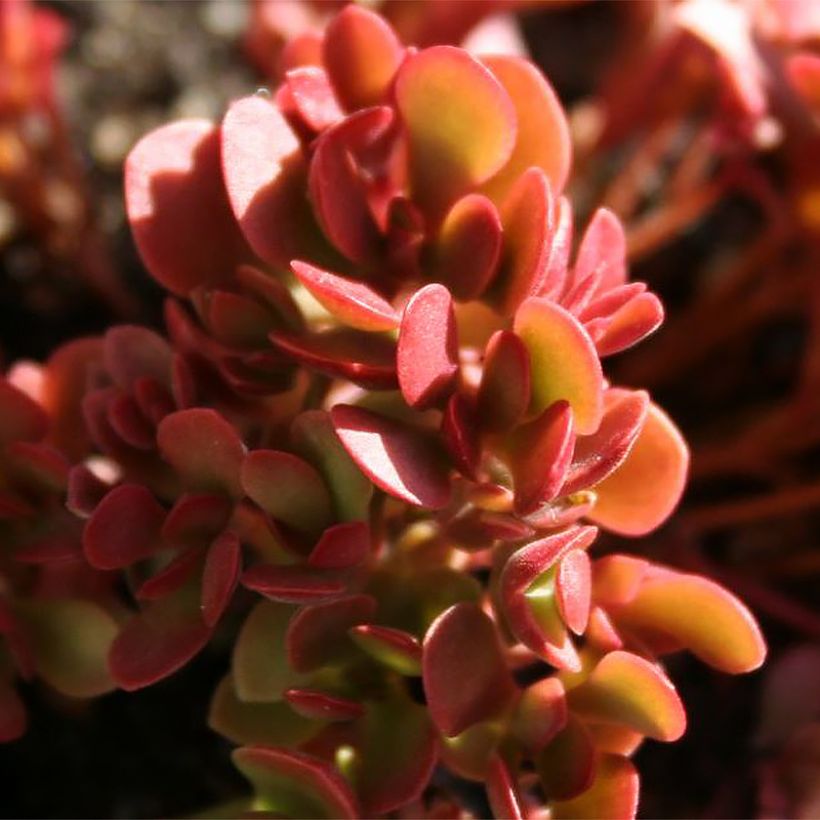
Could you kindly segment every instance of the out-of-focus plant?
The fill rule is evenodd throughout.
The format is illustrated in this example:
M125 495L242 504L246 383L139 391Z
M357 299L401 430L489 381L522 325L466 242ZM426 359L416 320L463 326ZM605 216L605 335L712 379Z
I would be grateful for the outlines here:
M457 46L406 47L382 16L351 5L332 18L272 91L234 101L221 123L189 119L155 129L136 145L126 163L126 205L137 247L151 275L168 290L167 336L130 324L60 350L43 368L21 364L9 376L5 435L3 500L9 508L2 630L16 669L29 673L18 632L45 635L38 673L70 696L148 686L180 669L218 633L232 641L231 664L210 705L209 724L239 746L233 760L253 785L253 797L217 810L224 815L260 810L292 817L461 816L468 780L483 783L495 817L632 817L638 808L638 776L630 758L645 738L673 742L685 731L686 713L661 659L684 648L719 670L739 674L762 664L765 645L750 611L713 581L622 553L590 557L599 528L629 537L659 528L675 508L685 484L689 452L675 425L644 391L611 385L601 360L646 338L664 319L660 301L643 283L627 281L627 241L620 220L605 207L594 212L576 244L566 185L572 161L568 124L551 86L529 61L513 56L474 57ZM55 597L64 607L92 607L91 628L70 626L94 685L65 684L63 666L76 669L58 629L71 619L26 626ZM7 723L20 732L19 702L7 687Z

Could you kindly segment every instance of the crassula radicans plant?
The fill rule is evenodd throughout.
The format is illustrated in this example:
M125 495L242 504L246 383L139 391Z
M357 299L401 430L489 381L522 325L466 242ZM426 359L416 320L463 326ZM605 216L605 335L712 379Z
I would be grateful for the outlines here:
M254 795L219 811L228 815L258 810L288 817L466 817L471 809L465 780L483 783L494 817L634 817L639 778L629 758L645 738L674 741L685 731L685 710L661 660L684 648L725 673L745 672L762 664L766 649L752 615L733 595L711 581L622 553L594 557L597 529L635 537L662 525L677 504L685 482L689 454L679 431L644 391L609 385L600 360L638 342L662 323L662 306L643 283L627 282L624 231L612 212L599 210L574 243L572 206L562 193L572 164L567 122L552 88L534 66L518 56L475 57L453 46L405 47L378 14L349 5L329 22L316 49L298 56L277 89L234 101L221 123L185 119L144 136L126 160L126 200L134 237L147 270L168 290L167 335L122 325L43 366L17 365L0 397L14 412L2 427L5 523L15 535L3 570L9 614L0 613L12 670L61 684L49 671L59 643L41 639L41 662L27 663L27 600L55 595L93 607L95 646L83 655L100 676L74 695L145 687L181 668L219 633L233 639L230 671L213 695L208 724L237 745L234 762L251 783ZM33 574L63 561L91 580L42 585ZM63 520L62 492L74 521L39 538L32 504ZM88 433L66 434L66 418Z

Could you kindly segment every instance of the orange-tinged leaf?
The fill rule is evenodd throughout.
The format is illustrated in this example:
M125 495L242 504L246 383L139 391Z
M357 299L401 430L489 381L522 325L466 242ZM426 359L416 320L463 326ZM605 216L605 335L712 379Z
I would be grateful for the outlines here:
M545 747L564 727L568 720L568 710L564 687L559 677L551 676L538 681L525 689L517 705L512 724L512 730L516 738L521 741L529 751L536 752Z
M613 820L631 820L637 813L639 790L639 778L636 769L628 758L617 755L604 754L600 757L596 769L595 778L589 789L573 799L553 803L551 816L558 820L599 820L604 817Z
M596 752L589 733L577 717L570 714L567 724L537 756L534 762L540 780L548 799L557 800L565 800L574 797L589 788L595 775L596 759ZM605 812L601 817L609 817Z
M671 514L680 499L685 485L689 462L689 451L681 433L665 413L654 404L650 404L644 425L627 457L616 471L595 487L598 499L588 518L605 528L620 534L634 536L646 534L662 524Z
M705 662L722 671L730 673L748 672L759 667L765 659L766 645L754 617L742 602L721 586L702 577L674 572L666 572L645 580L637 594L630 602L611 611L617 623L625 628L644 628L669 634Z
M345 324L358 329L369 331L383 331L395 329L400 321L400 316L386 300L364 283L351 280L300 261L293 261L291 266L297 278L324 307L337 319Z
M389 24L378 15L358 5L349 5L332 19L324 35L322 46L322 58L337 97L345 108L351 111L376 105L383 101L404 54L404 49Z
M512 820L523 820L525 814L517 784L512 773L502 758L497 754L492 757L488 768L486 786L487 794L494 817Z
M686 717L683 705L672 683L657 665L630 652L614 651L606 655L596 666L586 681L568 693L570 709L590 720L608 723L621 723L643 734L658 740L673 741L681 737L686 727Z
M483 370L477 398L479 420L484 429L494 432L503 432L512 428L523 418L529 406L531 398L531 376L528 350L517 335L508 330L498 330L490 339L486 347Z
M554 191L559 192L564 188L571 167L572 151L568 122L556 94L539 69L528 60L507 55L481 57L482 61L506 90L516 110L518 125L515 146L507 163L486 185L485 190L494 201L500 201L523 172L534 166L543 170L548 178Z
M649 565L647 560L635 556L619 554L610 554L596 560L593 567L593 597L596 603L604 605L621 604L627 603L633 599L639 590Z
M599 359L591 340L575 318L561 307L543 298L534 297L526 300L517 311L514 322L514 329L530 353L532 381L531 411L539 414L556 401L567 400L572 408L576 434L587 435L596 432L603 415L603 377Z
M820 57L810 52L801 52L791 56L786 63L787 74L792 84L807 103L813 108L815 112L820 111Z
M510 98L501 85L486 68L464 51L450 46L434 46L407 57L397 73L395 88L396 102L407 130L412 197L420 204L438 214L456 199L487 180L507 162L514 146L517 128L515 109Z

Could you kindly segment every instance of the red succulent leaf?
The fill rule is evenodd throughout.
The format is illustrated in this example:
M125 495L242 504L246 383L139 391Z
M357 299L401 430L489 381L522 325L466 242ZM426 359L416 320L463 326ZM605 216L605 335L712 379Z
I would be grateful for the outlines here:
M19 489L28 488L34 491L42 491L62 494L66 490L70 466L68 461L63 454L49 445L22 441L16 441L7 445L5 451L5 470Z
M138 600L145 601L159 600L181 589L201 566L204 557L200 549L192 548L181 553L170 561L161 569L142 583L136 591L135 596Z
M383 816L418 798L429 782L438 757L438 738L425 708L403 698L369 705L362 732L362 766L357 779L357 788L362 804L363 816L370 817Z
M460 603L449 608L435 620L426 633L423 646L423 677L424 689L431 717L442 734L449 737L456 736L476 723L496 716L506 708L513 694L514 685L507 668L494 622L474 603Z
M549 257L553 227L553 199L548 180L539 169L533 168L526 171L515 184L505 199L501 208L504 242L502 256L494 294L500 310L504 315L512 314L525 299L534 294L545 278Z
M656 740L673 741L681 737L686 727L685 711L673 684L657 665L637 655L622 651L614 651L604 656L584 682L567 693L570 707L576 713L594 722L620 723Z
M371 536L369 524L361 521L354 521L336 524L327 528L313 548L308 558L308 564L313 567L321 569L342 569L355 566L364 561L371 549Z
M572 409L566 401L557 401L545 410L533 421L519 427L510 435L506 445L508 453L509 465L513 476L516 513L526 514L535 510L542 504L556 497L564 482L571 461L575 443Z
M0 743L6 743L17 739L25 733L27 726L27 717L25 707L22 701L13 686L5 681L0 681Z
M304 318L288 287L272 275L250 265L240 265L236 271L236 280L246 291L272 309L279 323L294 330L301 330L304 326Z
M807 51L794 54L787 59L785 67L788 79L806 103L815 111L820 110L820 57Z
M108 407L107 417L112 430L126 443L135 448L145 450L153 450L156 445L156 433L154 425L144 416L134 398L127 394L122 394L113 398Z
M136 379L134 383L134 397L141 412L153 425L157 425L165 416L177 409L170 389L173 382L173 371L174 363L172 358L171 369L171 377L165 384L149 376L144 376Z
M231 212L224 190L220 165L219 129L206 120L183 120L156 129L140 140L127 157L125 167L125 195L129 222L141 257L154 278L175 294L185 295L196 286L218 284L230 277L236 264L250 260L251 254Z
M201 493L185 493L178 498L166 517L162 527L162 536L165 541L178 547L204 546L213 540L227 525L232 509L232 504L224 495Z
M486 781L490 761L498 749L503 739L504 725L502 721L485 721L474 725L454 738L441 738L441 753L442 761L448 770L461 777L480 782Z
M596 767L596 751L590 734L578 718L570 714L567 724L539 754L535 760L535 766L548 800L566 800L581 794L589 788L594 780Z
M478 509L472 509L448 522L444 533L449 541L453 542L454 547L470 551L486 550L495 540L518 541L532 536L534 532L533 528L516 516L503 513L496 513Z
M477 298L487 289L497 272L503 243L501 218L494 204L481 194L468 194L453 205L442 222L432 250L432 278L443 281L457 300L466 301Z
M628 282L596 295L577 313L578 318L587 325L594 319L607 319L634 298L646 292L647 288L646 284L642 282Z
M346 405L337 405L330 411L334 427L344 447L362 471L381 489L393 496L415 505L440 510L449 503L452 491L447 463L442 460L434 442L421 431L364 409Z
M249 349L257 349L265 344L268 332L272 330L276 323L270 311L253 299L229 291L219 290L212 290L205 293L202 314L203 320L216 340L232 348Z
M647 629L652 633L666 634L691 651L703 661L722 671L735 674L754 670L762 664L766 654L765 642L753 615L737 598L718 584L698 576L668 571L656 571L645 579L634 598L620 607L610 609L617 626L632 631Z
M566 483L562 489L562 494L570 494L582 489L595 486L618 468L628 455L646 420L649 404L649 395L644 391L631 391L615 388L611 388L604 393L604 414L598 430L590 436L582 436L576 439L575 450Z
M230 205L249 244L260 257L273 266L284 269L292 259L301 255L312 246L316 228L304 195L307 169L299 140L285 119L272 102L260 96L250 96L234 102L228 110L222 125L222 163Z
M232 755L235 765L252 784L257 794L269 809L292 817L343 818L356 819L360 814L355 798L347 782L329 763L300 752L264 746L251 746L235 750Z
M350 628L349 634L354 643L372 657L401 674L411 676L421 676L422 648L417 638L409 633L393 628L372 624L362 624Z
M298 612L291 621L286 634L285 647L291 667L299 673L311 672L348 654L353 646L347 635L349 628L371 620L376 610L376 600L368 595L357 594L327 602L305 607Z
M557 204L557 211L554 221L554 229L551 235L551 246L548 259L542 278L537 284L535 295L542 297L558 300L564 292L568 273L568 267L573 238L573 213L571 204L566 197L561 196Z
M133 691L152 684L172 674L184 665L201 650L210 637L211 631L202 621L197 612L178 609L171 597L153 603L141 613L135 616L124 625L112 645L109 660L111 674L118 685L127 691Z
M572 146L567 119L560 101L545 77L530 61L518 57L506 56L482 56L481 60L490 70L507 92L516 110L518 127L514 149L502 170L490 179L484 189L496 201L500 201L525 171L534 166L542 170L549 180L553 190L559 192L564 188L571 166Z
M313 690L292 688L285 691L284 698L298 714L309 719L331 721L348 721L362 716L365 711L363 705L353 700Z
M602 652L608 652L624 648L624 643L607 612L599 606L593 606L590 611L589 620L585 634L588 644Z
M86 558L93 567L100 569L117 569L126 567L153 554L160 545L160 531L166 512L147 488L136 484L123 484L110 491L99 504L85 526L83 533L83 547Z
M74 534L56 534L42 538L39 538L26 544L14 552L15 560L22 563L43 565L77 559L82 557L82 551L80 543Z
M134 389L138 380L145 377L150 377L165 385L170 384L171 372L172 351L169 343L158 334L146 328L134 325L121 325L108 330L103 340L103 361L107 371L117 386L129 391Z
M336 575L296 566L259 565L245 571L241 578L242 585L249 589L259 592L274 601L289 603L309 603L337 597L345 591L345 584Z
M524 690L517 705L512 725L515 737L520 740L528 751L537 752L544 748L567 724L569 714L564 686L558 677L547 677L531 685Z
M350 111L377 105L383 102L404 54L404 49L390 26L379 15L359 6L348 6L332 19L325 32L322 45L322 58L337 96L345 108Z
M487 773L486 789L488 798L494 817L499 818L509 818L509 820L524 820L525 813L518 787L513 774L500 755L494 754L490 761Z
M575 282L581 282L592 276L599 280L599 293L603 294L626 283L626 239L623 227L617 216L607 208L599 208L592 217L581 240L574 265L573 278Z
M621 307L611 317L594 319L586 323L587 329L594 341L600 356L607 356L629 348L656 330L663 323L664 313L662 304L655 294L645 292L639 294Z
M441 431L445 446L457 469L467 477L474 478L481 459L481 442L474 408L471 401L460 393L453 393L448 401L442 418Z
M38 441L44 437L48 428L48 418L44 410L30 397L4 379L0 379L0 444L6 444L13 441Z
M349 329L342 328L318 333L299 336L278 332L272 333L269 338L277 349L287 354L304 366L336 378L345 378L365 388L378 390L395 389L398 385L395 358L395 343L388 338Z
M495 432L504 432L514 427L525 415L531 400L531 375L528 349L517 335L508 330L499 330L490 338L485 351L484 366L477 399L479 417L483 428Z
M404 398L412 408L424 409L435 405L447 398L455 386L459 374L457 329L451 294L443 285L430 284L416 292L405 307L399 332L397 352L397 369L399 384Z
M35 508L17 495L9 492L0 492L0 519L10 519L29 516L35 512Z
M517 125L515 108L507 93L491 72L464 51L450 46L435 46L408 56L397 73L395 84L396 103L407 130L411 191L414 200L434 213L441 213L454 201L490 178L508 161L516 140ZM448 117L430 117L430 111L448 111Z
M379 231L370 210L365 180L354 158L358 149L363 150L377 142L388 130L393 120L392 108L376 107L359 111L343 120L318 138L310 166L309 190L316 214L326 236L348 258L355 262L364 262L374 256L379 244Z
M339 321L354 328L367 331L383 331L392 330L399 326L400 316L386 300L364 283L342 277L300 261L295 261L290 264L297 278L324 307Z
M604 816L624 820L630 820L637 815L639 792L639 776L632 762L627 757L611 754L603 754L597 762L594 781L588 789L573 799L554 802L552 806L552 816L558 820L595 820Z
M559 560L555 582L556 603L562 619L569 629L578 636L585 632L589 618L591 597L591 563L586 550L573 549Z
M165 417L158 427L157 442L162 456L173 466L188 489L224 492L233 497L241 497L240 468L245 455L245 448L235 429L218 413L210 409L194 408L176 412Z
M599 359L591 340L576 319L562 308L544 298L530 298L521 305L515 316L514 329L529 351L532 376L532 391L531 410L539 414L556 401L567 400L572 408L576 434L583 435L594 433L599 427L603 414L603 378Z
M330 496L322 478L312 466L299 457L286 452L271 450L255 450L246 455L241 468L241 485L246 494L268 514L301 532L316 535L326 528L332 521L332 508Z
M343 117L326 72L320 68L312 65L294 68L286 72L285 80L291 99L301 118L313 131L320 132L331 127Z
M205 561L202 580L201 603L202 619L208 627L213 628L219 620L230 600L236 587L241 569L241 545L238 537L233 532L225 532L215 539L208 551Z
M689 461L689 451L681 434L666 414L650 402L646 419L626 458L613 473L596 485L597 501L588 518L605 528L621 534L634 536L646 534L662 524L676 507L685 486Z
M86 518L90 516L103 498L111 489L110 485L103 481L89 468L82 464L72 467L68 475L66 508L75 515L82 518Z

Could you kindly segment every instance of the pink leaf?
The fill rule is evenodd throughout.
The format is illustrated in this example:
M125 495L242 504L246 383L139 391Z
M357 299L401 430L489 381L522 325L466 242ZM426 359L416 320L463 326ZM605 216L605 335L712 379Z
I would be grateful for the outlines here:
M358 407L337 404L330 412L337 433L347 451L362 471L380 488L389 494L415 505L435 509L443 508L450 502L451 492L448 467L441 458L433 442L420 431Z
M584 233L577 254L573 274L574 282L581 282L594 275L599 278L599 290L601 294L626 283L626 239L623 227L617 216L607 208L599 208L592 217Z
M455 315L449 291L443 285L431 284L416 292L405 307L398 338L397 359L398 380L403 395L410 406L419 409L428 408L445 399L453 389L458 375L458 341Z
M372 624L361 624L352 628L349 632L351 639L363 650L380 662L403 675L416 676L421 674L422 649L420 643L413 635L398 629Z
M425 635L423 651L423 684L429 710L435 724L444 735L452 738L478 722L494 717L504 709L512 696L514 686L508 671L495 625L477 605L470 603L460 603L447 609L432 624Z
M183 120L158 128L141 139L127 157L125 167L125 192L128 217L139 252L146 266L157 281L172 292L183 296L197 286L215 284L228 280L237 264L250 260L252 255L233 217L224 189L220 164L219 129L206 120Z
M511 771L501 757L496 754L491 759L488 769L486 787L488 799L495 818L509 818L509 820L523 820L525 814L518 788Z
M481 443L475 411L470 400L460 393L455 393L450 396L442 420L441 431L445 446L457 469L465 476L473 478L481 460Z
M342 118L343 114L337 102L325 71L315 66L302 66L286 71L285 82L290 92L290 96L304 122L316 132L320 132L332 126Z
M569 629L577 635L583 634L586 629L590 613L591 591L591 568L589 556L585 550L574 549L564 555L559 563L555 582L556 600L561 617Z
M491 337L485 352L483 373L478 393L478 410L483 428L495 432L504 432L514 427L523 417L529 406L531 398L531 377L528 351L519 337L510 331L500 330Z

